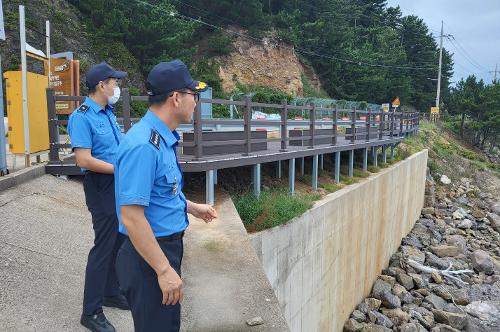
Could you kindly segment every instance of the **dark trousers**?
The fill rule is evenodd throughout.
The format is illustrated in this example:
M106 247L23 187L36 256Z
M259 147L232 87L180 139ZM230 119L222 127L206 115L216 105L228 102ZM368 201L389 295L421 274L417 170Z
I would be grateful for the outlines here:
M135 332L179 332L181 320L181 308L180 304L172 305L162 305L162 293L159 287L157 276L155 272L136 250L130 240L126 239L119 250L116 263L117 272L121 288L125 295L130 306L134 324ZM181 265L183 254L183 240L181 238L174 240L158 241L161 248L167 257L171 265L180 277L181 273Z
M120 294L116 273L114 268L117 252L123 240L123 236L118 236L118 223L116 212L114 190L114 176L89 172L85 176L83 183L87 207L91 214L93 227L95 235L94 245L89 253L86 270L83 306L83 314L88 315L92 315L102 312L102 306L103 296L116 296Z

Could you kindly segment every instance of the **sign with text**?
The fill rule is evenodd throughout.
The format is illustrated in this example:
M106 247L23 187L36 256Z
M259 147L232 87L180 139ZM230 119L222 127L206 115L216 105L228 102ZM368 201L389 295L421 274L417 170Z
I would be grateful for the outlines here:
M49 81L49 88L54 89L56 96L71 96L79 94L79 61L57 58L51 58L50 65L51 66ZM57 101L55 106L57 114L69 114L77 107L76 102L70 101ZM45 62L45 71L47 75L47 66Z
M431 113L434 114L438 114L439 112L439 107L431 107Z

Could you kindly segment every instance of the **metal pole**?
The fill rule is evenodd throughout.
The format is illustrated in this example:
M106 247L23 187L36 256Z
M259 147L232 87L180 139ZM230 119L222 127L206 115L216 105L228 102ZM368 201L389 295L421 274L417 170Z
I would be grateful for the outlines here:
M30 160L30 155L29 116L28 112L27 89L27 72L26 49L26 43L25 20L25 13L24 6L19 5L19 13L20 35L21 60L22 82L23 115L24 131L24 142L25 162L25 166L29 168Z
M7 164L6 157L6 146L5 129L3 119L4 119L4 115L3 92L3 77L1 61L1 54L0 57L0 113L1 117L0 130L0 176L8 174Z
M363 151L363 170L366 171L367 171L368 165L368 148L364 148Z
M301 160L301 176L303 177L305 173L305 157L302 157Z
M440 38L440 43L439 62L438 80L437 85L436 103L436 107L439 107L440 103L440 99L441 79L442 63L443 43L443 20L442 22Z
M339 151L335 153L335 181L336 183L340 183L340 157L341 152Z
M291 194L294 194L294 190L295 174L295 160L294 158L289 160L289 190Z
M50 83L51 72L50 68L51 70L50 63L51 65L50 56L51 53L50 48L50 21L46 20L46 51L47 61L47 65L48 71L47 69L48 77L48 82Z
M261 192L261 164L255 164L253 167L253 178L254 192L255 196L259 197Z
M281 168L281 161L280 159L277 163L277 169L276 167L277 174L277 178L280 179L281 179L282 175Z
M349 153L349 166L348 173L349 177L353 177L354 158L354 150L350 150Z
M318 155L316 154L314 155L313 156L312 175L312 187L313 191L317 191L318 187Z
M378 160L377 151L378 147L376 146L372 146L372 161L373 165L377 167L378 165Z
M386 154L387 150L385 149L387 149L386 145L383 145L382 148L383 159L383 163L386 164L387 162L387 152Z
M213 170L210 170L206 171L206 204L213 205L215 200L214 195L214 172Z

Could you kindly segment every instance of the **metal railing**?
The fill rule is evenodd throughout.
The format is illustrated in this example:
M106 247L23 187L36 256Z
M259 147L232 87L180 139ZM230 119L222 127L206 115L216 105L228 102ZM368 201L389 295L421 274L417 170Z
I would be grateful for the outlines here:
M241 156L248 156L252 154L252 143L259 143L280 142L278 152L287 152L290 148L290 142L297 141L307 142L307 148L312 149L319 145L318 141L328 141L329 146L337 146L340 142L339 138L344 138L348 144L354 144L358 142L371 142L388 138L400 137L417 129L419 124L419 117L418 113L374 111L370 109L359 110L355 109L339 109L335 106L328 108L316 108L314 104L300 106L288 104L286 100L279 104L272 104L252 102L251 97L245 97L244 101L236 101L220 99L201 99L197 105L194 113L192 127L193 141L180 141L179 146L194 148L193 160L204 160L204 147L210 147L239 144L244 146ZM78 96L56 96L53 90L47 89L47 97L50 147L49 162L60 162L59 155L59 148L70 148L71 144L63 144L58 141L58 126L67 125L68 121L59 119L56 113L56 101L76 101L80 102L86 97ZM233 105L243 108L243 119L202 119L201 103L208 103L216 105ZM243 129L243 139L204 140L204 126L211 125L226 125L240 125ZM125 132L131 128L133 119L131 117L131 102L142 101L147 101L148 96L131 96L128 89L124 88L122 92L123 126ZM275 127L280 131L279 138L252 138L252 127L260 125ZM252 112L254 108L279 110L280 119L274 120L252 119ZM300 120L288 119L292 110L304 111L310 115L308 119ZM302 127L304 134L297 137L290 137L290 126ZM329 113L332 117L316 120L316 114L319 109L324 114ZM347 129L345 134L338 133L341 126ZM319 133L318 129L328 129L327 133Z

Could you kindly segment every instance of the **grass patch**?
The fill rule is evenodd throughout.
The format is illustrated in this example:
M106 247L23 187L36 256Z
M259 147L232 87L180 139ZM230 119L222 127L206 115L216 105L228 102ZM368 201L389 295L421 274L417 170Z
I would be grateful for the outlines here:
M332 193L341 189L341 186L338 185L333 183L325 182L327 183L321 183L320 182L319 187L325 189L327 192Z
M366 178L370 176L370 173L361 169L354 169L353 172L353 176L359 178Z
M381 169L380 167L372 165L368 166L368 171L371 173L378 173Z
M346 176L341 174L340 177L340 182L346 185L349 185L360 182L359 181L359 178Z
M259 231L286 223L292 219L303 214L304 212L312 207L315 201L319 199L322 195L315 193L297 193L291 196L285 188L263 191L260 196L256 197L252 192L245 193L235 198L234 200L236 208L248 232Z
M379 161L378 166L380 169L386 168L391 164L388 162L383 163L385 162L380 162Z

